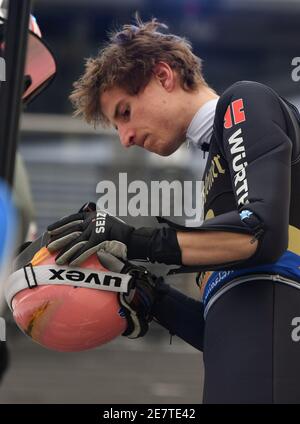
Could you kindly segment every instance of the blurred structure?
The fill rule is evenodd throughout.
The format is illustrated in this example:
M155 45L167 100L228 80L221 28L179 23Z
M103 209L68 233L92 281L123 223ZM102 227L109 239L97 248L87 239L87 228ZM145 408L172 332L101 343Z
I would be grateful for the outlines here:
M17 233L18 246L27 240L32 240L36 235L35 210L34 204L27 171L25 168L24 161L18 152L16 157L15 172L13 191L13 199L16 207L18 219ZM7 306L4 297L2 285L0 283L0 317L4 316Z
M54 86L49 89L47 98L40 98L32 107L30 111L60 113L68 113L72 110L67 97L71 89L72 83L83 70L83 59L96 53L106 37L107 31L122 24L130 22L135 11L139 11L142 18L146 20L154 16L168 24L171 31L187 37L192 43L195 51L204 61L204 73L209 83L218 91L222 91L237 80L256 80L270 85L284 96L292 96L300 92L299 84L295 83L291 77L292 68L291 64L292 58L300 56L299 50L300 28L299 24L300 4L299 0L88 0L84 1L36 0L34 13L38 16L47 38L57 54L59 66L59 73Z

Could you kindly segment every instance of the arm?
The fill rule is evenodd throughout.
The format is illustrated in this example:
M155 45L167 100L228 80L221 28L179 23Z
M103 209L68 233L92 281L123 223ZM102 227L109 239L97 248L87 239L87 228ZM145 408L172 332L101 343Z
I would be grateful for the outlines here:
M250 82L243 82L236 84L230 88L219 108L219 116L225 119L219 119L216 131L220 149L228 164L237 207L236 211L213 218L206 223L208 227L215 225L219 228L223 224L236 227L237 231L241 232L248 227L248 232L257 238L257 246L252 255L241 263L241 267L274 262L281 256L286 249L288 244L289 208L290 202L290 184L292 143L287 134L287 125L280 101L276 93L262 84Z
M166 328L172 335L176 335L192 346L203 352L204 326L205 323L204 318L203 303L190 298L177 290L164 283L165 293L157 298L153 306L153 315L160 325Z
M191 265L220 264L226 262L233 262L239 260L245 260L254 254L258 243L251 235L226 232L215 232L211 231L203 232L181 232L177 232L177 237L181 252L182 260L182 265Z

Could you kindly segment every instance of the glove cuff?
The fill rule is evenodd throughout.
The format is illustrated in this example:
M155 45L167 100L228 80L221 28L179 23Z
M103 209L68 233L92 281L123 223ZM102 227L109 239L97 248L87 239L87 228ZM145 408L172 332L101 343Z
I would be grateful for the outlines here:
M164 227L157 230L153 235L150 245L149 260L152 262L156 262L163 263L169 265L182 265L181 250L177 238L177 232L175 229L168 227Z
M178 243L176 229L166 227L157 229L142 227L142 228L134 230L131 234L128 246L127 256L129 260L140 259L144 259L152 262L156 262L173 265L182 265L181 250Z
M141 227L143 228L136 229L132 232L127 247L128 248L127 252L127 256L129 260L140 259L149 260L149 252L151 241L154 235L158 230L153 228Z

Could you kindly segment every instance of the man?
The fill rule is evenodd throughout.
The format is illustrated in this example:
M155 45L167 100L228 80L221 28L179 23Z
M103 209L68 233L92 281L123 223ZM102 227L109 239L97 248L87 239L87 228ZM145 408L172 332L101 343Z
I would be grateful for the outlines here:
M202 303L195 301L162 283L156 289L156 298L152 306L152 314L161 325L204 352L205 372L204 403L276 403L300 401L300 348L293 334L293 320L300 311L299 236L299 196L296 189L300 168L300 118L296 108L284 101L271 88L255 82L238 82L225 91L220 98L203 78L200 59L194 55L187 41L171 34L164 34L158 31L160 24L155 20L144 24L138 20L136 26L127 25L113 36L96 58L88 60L84 75L77 81L71 98L78 114L82 114L89 123L115 125L124 147L137 146L163 156L172 155L187 138L193 141L203 150L209 151L204 178L204 203L205 221L199 229L179 227L165 220L169 227L136 229L105 213L83 211L62 219L48 228L51 237L48 249L58 252L57 263L77 265L96 251L103 250L123 259L139 259L181 266L176 272L207 271L201 274Z

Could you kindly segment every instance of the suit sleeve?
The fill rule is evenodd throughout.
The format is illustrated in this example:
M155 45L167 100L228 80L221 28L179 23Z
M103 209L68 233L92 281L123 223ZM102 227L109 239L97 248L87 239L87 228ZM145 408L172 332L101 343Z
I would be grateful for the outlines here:
M159 324L168 330L171 335L176 335L189 344L198 350L203 351L204 335L205 322L204 319L204 310L203 303L187 296L179 291L164 283L164 285L167 289L165 294L162 296L158 296L153 306L153 315Z
M236 210L213 218L204 223L203 229L244 232L251 234L258 239L258 247L254 255L249 259L234 264L237 269L255 265L271 263L277 260L287 248L288 242L289 209L290 199L290 180L292 144L286 133L286 125L284 115L278 98L274 92L267 87L257 83L246 82L234 85L225 97L226 101L220 104L217 112L221 118L217 122L216 129L220 149L228 164L231 178L232 186L236 201ZM224 264L218 268L224 269Z

